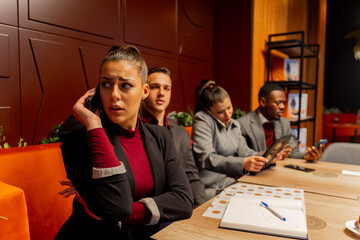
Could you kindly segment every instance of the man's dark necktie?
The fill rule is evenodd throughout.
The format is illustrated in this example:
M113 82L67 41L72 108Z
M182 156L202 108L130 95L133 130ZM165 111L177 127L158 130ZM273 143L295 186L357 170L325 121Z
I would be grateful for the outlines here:
M263 124L264 134L265 132L266 142L267 148L269 148L272 143L274 139L274 126L272 122L267 122Z

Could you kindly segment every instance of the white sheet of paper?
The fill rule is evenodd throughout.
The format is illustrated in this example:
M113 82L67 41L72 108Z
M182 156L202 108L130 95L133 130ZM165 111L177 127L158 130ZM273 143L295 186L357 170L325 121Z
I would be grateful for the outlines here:
M342 174L347 175L349 175L360 176L360 172L356 171L344 170L342 170Z

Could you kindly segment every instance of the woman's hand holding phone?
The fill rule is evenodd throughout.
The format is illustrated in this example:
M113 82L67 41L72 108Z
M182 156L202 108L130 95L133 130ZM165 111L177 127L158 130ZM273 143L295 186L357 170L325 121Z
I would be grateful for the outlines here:
M95 88L93 88L85 93L75 104L73 107L73 114L77 120L83 124L87 129L88 131L95 128L102 128L101 120L98 113L94 112L85 107L86 100L91 96L95 95Z

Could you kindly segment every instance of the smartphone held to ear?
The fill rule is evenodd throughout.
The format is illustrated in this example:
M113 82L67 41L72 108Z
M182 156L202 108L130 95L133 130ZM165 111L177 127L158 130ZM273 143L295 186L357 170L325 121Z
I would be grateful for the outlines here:
M321 144L323 146L327 143L327 139L320 139L315 145L315 146L318 150Z
M101 106L101 102L99 90L99 85L96 87L95 94L86 99L85 103L85 107L94 112Z

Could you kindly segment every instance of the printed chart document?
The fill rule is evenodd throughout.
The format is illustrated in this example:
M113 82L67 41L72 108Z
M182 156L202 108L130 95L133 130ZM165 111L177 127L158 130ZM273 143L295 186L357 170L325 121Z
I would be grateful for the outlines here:
M220 227L253 232L272 235L296 238L301 239L307 239L307 232L306 217L304 203L302 200L290 199L279 199L271 197L247 195L245 194L235 194L230 200L220 224ZM282 220L263 205L260 203L263 201L277 213L286 219L286 221Z

